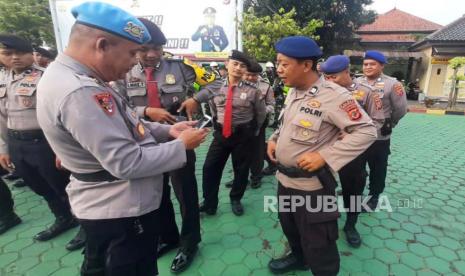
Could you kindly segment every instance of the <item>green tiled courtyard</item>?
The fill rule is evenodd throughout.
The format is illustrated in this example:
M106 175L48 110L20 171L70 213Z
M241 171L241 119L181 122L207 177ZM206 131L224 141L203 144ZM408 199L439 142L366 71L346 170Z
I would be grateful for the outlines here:
M356 250L348 247L341 229L338 244L341 257L341 275L465 275L465 214L462 209L465 205L465 116L439 116L409 113L394 132L391 149L392 153L388 172L386 193L393 208L393 212L381 212L360 215L358 227L363 239L363 245ZM228 191L222 184L219 210L216 216L201 218L203 240L197 258L184 275L269 275L267 264L270 258L280 256L287 246L275 213L264 213L263 208L263 196L275 194L277 181L272 177L265 177L261 188L256 190L248 189L243 200L246 215L235 218L230 209ZM35 242L31 237L52 222L53 218L44 201L26 188L15 188L10 186L14 195L16 211L24 223L0 236L0 276L27 275L35 276L50 275L78 275L82 256L80 252L69 252L63 247L73 236L77 230L73 230L49 242ZM170 275L169 268L175 251L158 260L160 275ZM206 142L198 151L197 174L200 181L203 162L208 146ZM232 178L232 170L229 164L223 176L223 184ZM340 223L340 229L346 216L342 215ZM300 272L294 275L308 275L308 272Z

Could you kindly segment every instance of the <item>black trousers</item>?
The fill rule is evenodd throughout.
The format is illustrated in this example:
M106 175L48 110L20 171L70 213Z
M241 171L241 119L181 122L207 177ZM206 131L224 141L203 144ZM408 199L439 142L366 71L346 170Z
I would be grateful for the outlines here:
M385 186L385 182L387 173L388 159L390 152L390 140L377 140L367 149L366 154L366 162L364 165L365 168L367 162L370 170L369 177L369 194L375 196L379 196L384 190Z
M253 143L253 150L251 163L250 168L250 176L252 180L259 180L262 178L262 174L266 152L266 127L268 124L268 120L265 121L260 129L258 136L253 137L254 142Z
M195 172L195 168L196 156L193 150L186 151L187 159L186 166L180 169L164 174L164 184L161 204L159 209L161 221L160 241L167 243L176 243L180 242L182 247L187 248L191 248L195 246L201 241L198 192L197 183ZM179 203L182 222L181 234L180 234L176 223L174 210L170 195L171 193L171 188L169 185L169 180L170 176L174 192Z
M81 269L81 275L86 276L150 276L157 275L157 252L158 234L160 225L158 209L139 217L133 217L112 219L92 220L79 219L80 223L87 236L84 254L84 260Z
M316 213L308 212L305 206L295 208L295 212L279 212L278 216L284 233L289 243L290 248L295 255L302 258L305 264L312 272L315 276L324 275L337 275L340 268L340 258L336 243L338 236L338 230L337 219L339 215L337 211L325 213L321 212ZM314 209L316 205L316 198L327 194L323 189L316 191L305 191L288 188L279 183L278 190L278 196L301 196L311 200L311 205Z
M356 200L355 196L362 196L365 187L367 174L364 167L365 162L365 153L363 153L339 170L339 177L341 184L343 197L344 207L349 209L349 213L358 213L357 211L353 212L357 202L353 202Z
M218 204L218 193L223 171L230 154L232 157L232 161L234 173L234 178L232 187L230 193L231 200L240 200L243 196L247 186L253 142L254 128L243 128L236 131L228 138L223 138L221 130L215 130L213 134L213 140L208 150L203 169L203 196L206 207L211 208L216 208Z
M17 139L9 135L9 149L10 157L18 173L35 193L43 197L47 202L55 216L71 216L69 201L65 189L66 186L69 182L69 172L58 170L55 165L55 155L45 138L40 139L22 140Z
M4 181L0 176L0 218L1 218L12 213L13 211L13 206L14 204L11 192L8 187Z

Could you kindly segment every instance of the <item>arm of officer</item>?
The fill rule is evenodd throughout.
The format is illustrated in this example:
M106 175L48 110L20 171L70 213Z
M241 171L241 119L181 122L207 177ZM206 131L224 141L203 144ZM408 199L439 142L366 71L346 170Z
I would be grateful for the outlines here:
M366 150L377 138L377 131L372 121L365 111L363 111L355 100L350 97L348 93L344 93L335 100L335 106L328 111L327 118L328 121L347 133L342 140L338 140L333 144L320 150L319 153L329 166L335 171L337 171Z
M254 109L254 113L256 120L257 126L259 126L258 128L259 130L261 125L262 126L267 114L265 102L263 101L261 91L258 89L255 90Z
M121 115L115 103L116 99L110 98L112 113L108 112L96 99L96 95L102 95L103 91L99 89L82 88L75 91L66 97L61 105L59 118L61 123L60 127L64 127L84 149L88 150L100 163L103 167L113 175L122 179L129 179L147 177L180 168L186 163L185 145L179 138L164 144L148 143L142 146L135 140L132 131L142 133L140 129L130 130L123 118L126 114ZM159 135L166 138L168 126L161 126L151 129ZM146 129L145 135L150 135Z
M223 83L220 79L216 79L215 80L202 87L200 91L194 95L195 100L196 100L201 103L206 103L220 90Z
M403 116L407 113L407 108L408 106L406 96L402 85L399 81L394 85L393 90L390 94L391 107L392 107L391 119L394 126L398 123Z
M276 101L275 103L274 93L270 85L267 86L267 91L265 95L265 99L266 109L267 114L273 113L274 112Z
M6 101L6 96L7 98L6 94L5 97L0 99L0 155L7 155L8 153L8 147L7 126L7 122Z

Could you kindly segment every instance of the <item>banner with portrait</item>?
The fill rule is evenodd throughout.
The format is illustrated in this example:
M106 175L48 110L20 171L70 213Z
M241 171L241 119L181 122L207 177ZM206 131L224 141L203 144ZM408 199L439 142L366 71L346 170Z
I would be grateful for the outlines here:
M194 56L201 59L218 58L225 58L231 49L241 49L240 32L238 28L238 18L242 18L243 0L99 0L122 8L137 16L144 17L157 24L164 33L167 39L165 50L176 55L183 55ZM59 50L66 48L71 28L75 21L71 13L71 8L87 0L53 0L50 1L56 37Z

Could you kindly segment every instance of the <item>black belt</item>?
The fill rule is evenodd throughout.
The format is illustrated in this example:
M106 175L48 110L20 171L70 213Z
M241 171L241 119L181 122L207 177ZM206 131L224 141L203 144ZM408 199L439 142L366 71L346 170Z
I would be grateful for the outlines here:
M232 133L233 133L244 130L248 130L253 128L253 124L252 121L247 123L236 125L237 126L232 126ZM216 125L215 129L221 132L223 130L223 126L222 125L218 123L219 124L214 124Z
M84 182L103 182L107 181L110 182L115 181L120 179L116 177L111 174L108 171L104 170L96 172L92 173L76 173L72 172L71 174L78 180Z
M33 130L18 130L8 129L7 133L8 137L18 140L24 140L24 141L40 139L45 139L45 135L41 129Z
M278 163L277 166L277 170L281 173L291 178L310 178L316 176L318 175L314 172L310 172L299 168L293 167L286 167Z

